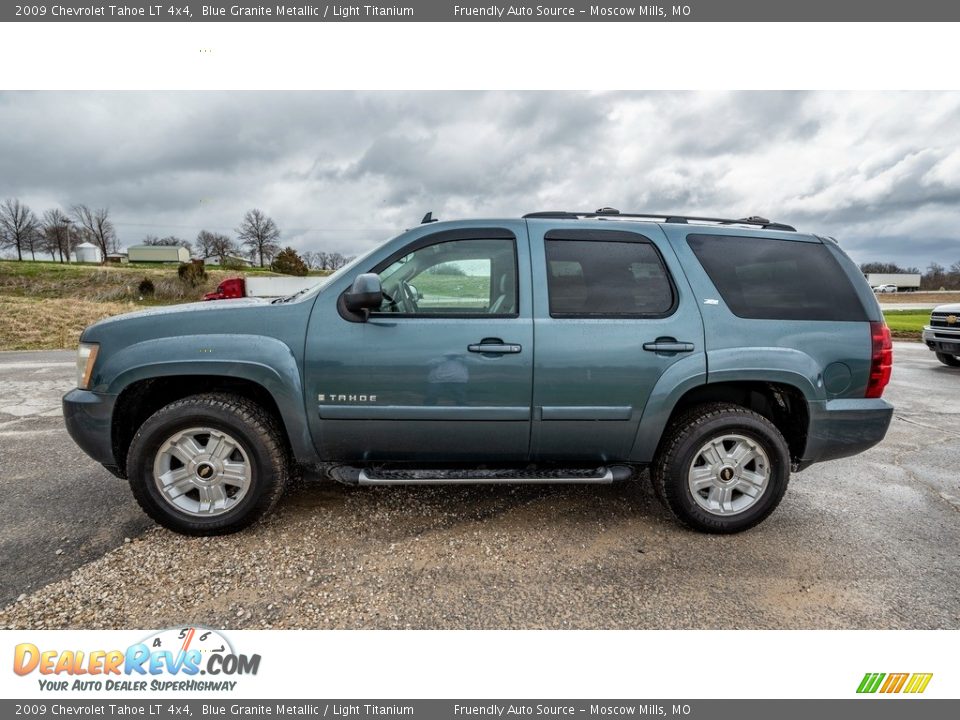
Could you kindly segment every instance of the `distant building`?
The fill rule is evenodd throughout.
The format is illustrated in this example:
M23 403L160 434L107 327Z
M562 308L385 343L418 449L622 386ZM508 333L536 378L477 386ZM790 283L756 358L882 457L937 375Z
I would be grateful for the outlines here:
M106 257L106 262L113 264L125 264L129 262L129 258L127 252L124 251L120 252L116 252L108 253Z
M250 267L254 264L250 260L236 255L227 255L223 257L223 263L219 256L210 256L203 258L204 265L217 266L224 264L236 266Z
M187 248L180 246L164 246L139 245L129 247L127 253L129 262L142 263L185 263L190 262L190 254Z
M102 259L100 248L92 243L85 242L75 246L75 253L77 262L92 263L100 263Z

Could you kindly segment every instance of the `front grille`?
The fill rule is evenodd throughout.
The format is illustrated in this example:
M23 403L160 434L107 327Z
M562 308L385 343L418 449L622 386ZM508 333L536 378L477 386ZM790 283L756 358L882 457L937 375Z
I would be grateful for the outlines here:
M940 327L960 330L960 314L938 313L931 314L930 327ZM951 323L947 319L953 317L955 322Z

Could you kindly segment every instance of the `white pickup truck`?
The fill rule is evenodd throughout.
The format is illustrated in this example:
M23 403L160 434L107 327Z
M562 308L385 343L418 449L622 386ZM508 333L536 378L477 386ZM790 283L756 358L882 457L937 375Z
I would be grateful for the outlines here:
M922 335L922 339L929 349L935 352L938 360L945 365L952 367L960 367L960 303L938 305L932 311L929 325L924 328Z

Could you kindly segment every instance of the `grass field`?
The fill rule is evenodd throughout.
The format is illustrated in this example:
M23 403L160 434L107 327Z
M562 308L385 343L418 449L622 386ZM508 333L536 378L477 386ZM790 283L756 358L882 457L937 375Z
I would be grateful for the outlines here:
M888 325L892 331L909 332L921 332L924 326L929 323L930 315L930 310L888 310L883 313Z

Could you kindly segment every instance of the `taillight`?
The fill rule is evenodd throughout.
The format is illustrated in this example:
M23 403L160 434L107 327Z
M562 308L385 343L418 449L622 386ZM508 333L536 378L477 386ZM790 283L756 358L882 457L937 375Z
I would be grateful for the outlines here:
M870 323L872 347L870 374L865 394L865 398L880 398L890 379L893 361L891 333L884 321Z

